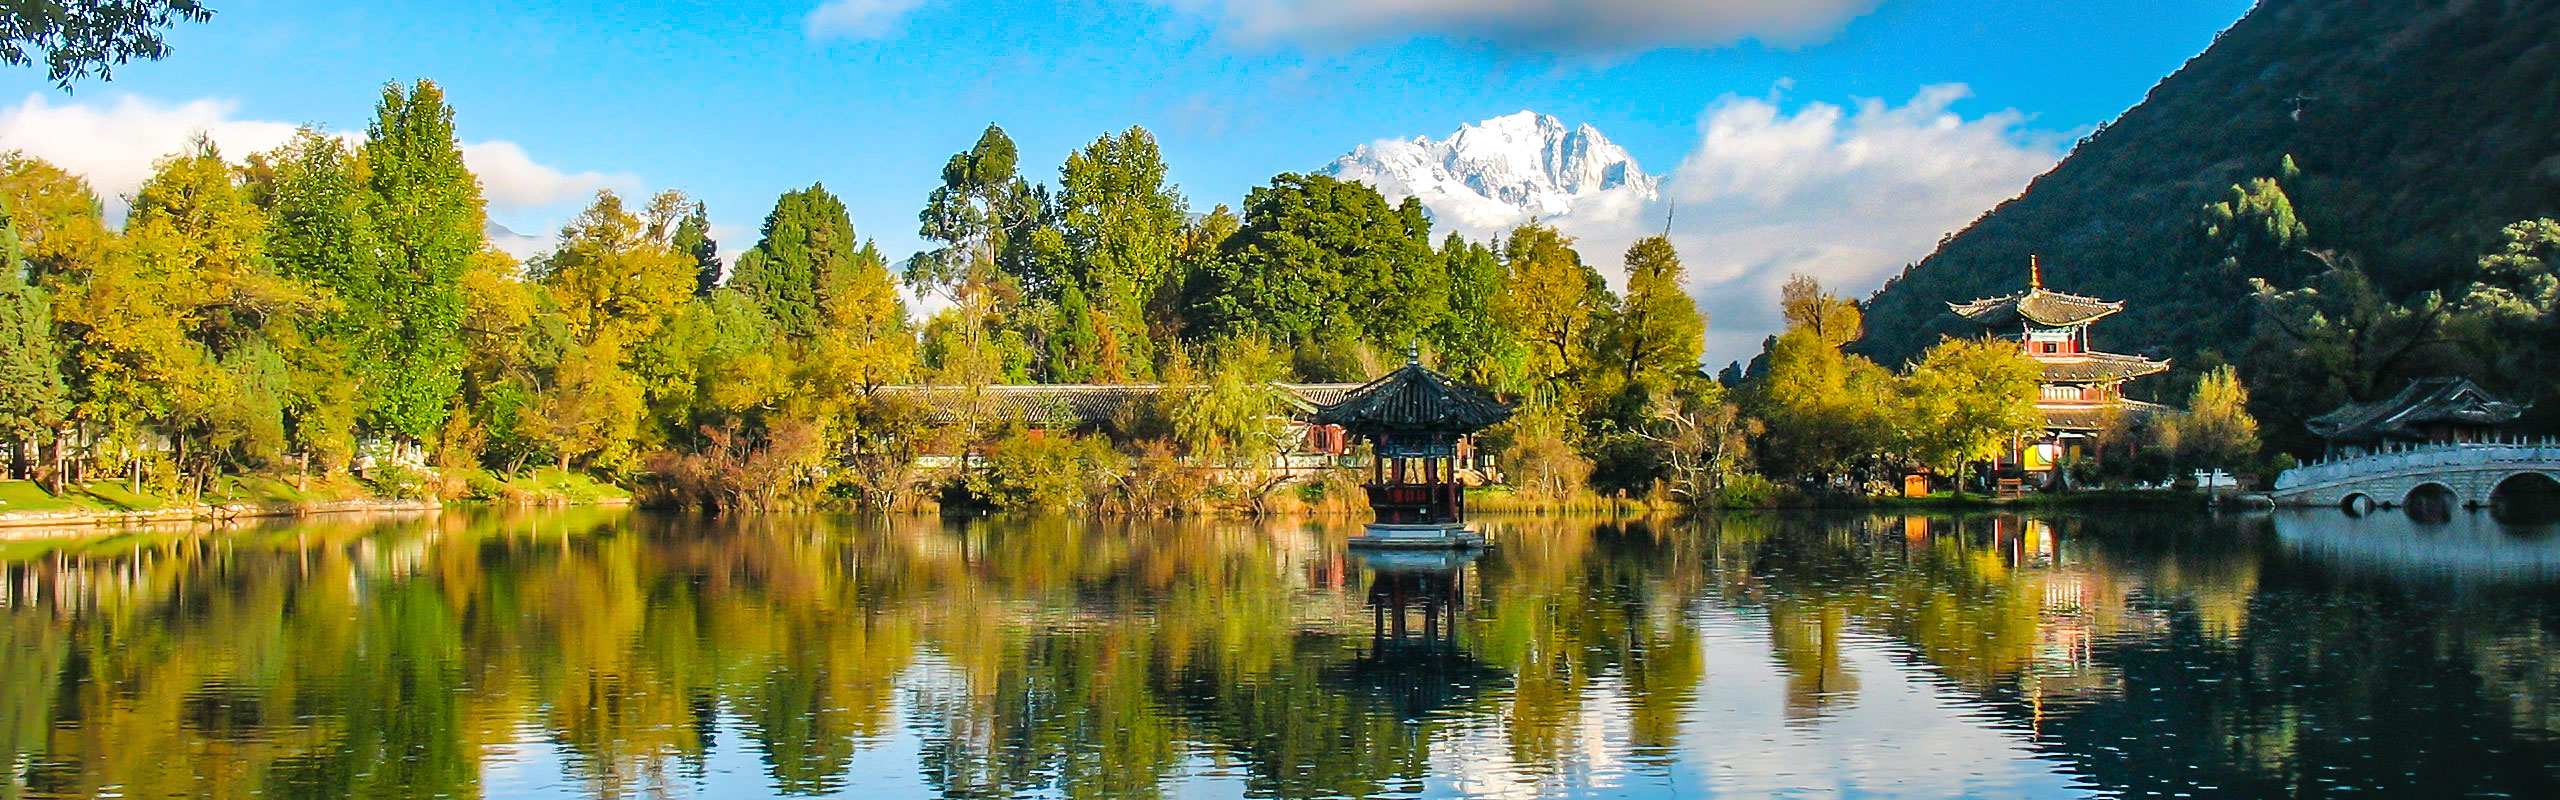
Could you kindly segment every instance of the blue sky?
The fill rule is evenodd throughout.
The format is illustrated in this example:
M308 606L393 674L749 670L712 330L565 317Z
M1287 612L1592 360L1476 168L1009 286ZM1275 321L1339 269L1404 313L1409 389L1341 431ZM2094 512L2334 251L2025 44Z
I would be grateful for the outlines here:
M234 151L262 146L292 122L359 131L383 82L432 77L446 88L501 223L531 234L554 228L597 186L640 192L673 186L708 202L728 249L744 247L776 194L818 180L846 198L858 229L895 255L915 249L915 214L944 160L995 121L1021 142L1026 176L1049 181L1068 151L1104 132L1141 124L1160 136L1174 179L1198 209L1229 202L1277 172L1313 170L1364 141L1448 133L1460 124L1529 108L1600 128L1653 173L1694 173L1681 208L1739 204L1675 238L1703 274L1692 286L1714 312L1720 290L1756 297L1789 269L1820 272L1859 294L1945 233L2021 187L2091 126L2117 115L2249 9L2248 0L1611 0L1074 0L1058 3L873 0L526 4L213 0L214 21L175 30L173 56L61 94L30 69L0 71L0 147L18 147L89 173L105 192L128 191L151 157L200 127ZM1783 242L1878 214L1897 217L1854 253L1782 255ZM1720 315L1721 352L1758 340L1767 318L1738 306ZM1868 185L1903 186L1893 210L1846 199ZM1716 153L1757 153L1804 169L1718 163ZM1803 183L1773 195L1769 181Z

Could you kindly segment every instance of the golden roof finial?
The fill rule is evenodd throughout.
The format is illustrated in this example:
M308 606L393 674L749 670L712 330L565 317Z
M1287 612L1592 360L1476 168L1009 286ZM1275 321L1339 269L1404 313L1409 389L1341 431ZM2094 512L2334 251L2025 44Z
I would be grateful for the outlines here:
M2030 258L2030 270L2031 274L2030 285L2031 289L2040 289L2042 285L2041 280L2040 263L2037 255L2031 253Z

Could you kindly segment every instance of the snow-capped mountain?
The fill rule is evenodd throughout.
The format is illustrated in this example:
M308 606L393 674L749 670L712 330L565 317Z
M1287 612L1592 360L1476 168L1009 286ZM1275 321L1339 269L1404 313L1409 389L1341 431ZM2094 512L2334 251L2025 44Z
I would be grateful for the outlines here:
M1593 201L1650 202L1657 198L1659 179L1643 172L1630 155L1588 123L1568 130L1557 117L1524 111L1462 126L1445 139L1384 140L1360 146L1321 170L1325 174L1369 184L1393 201L1416 196L1442 222L1480 231L1504 228L1532 217L1555 218Z

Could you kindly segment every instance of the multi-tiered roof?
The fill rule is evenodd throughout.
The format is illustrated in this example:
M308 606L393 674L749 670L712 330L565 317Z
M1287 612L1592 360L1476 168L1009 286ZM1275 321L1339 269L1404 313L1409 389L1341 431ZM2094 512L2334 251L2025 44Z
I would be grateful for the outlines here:
M1953 312L1993 330L2011 330L2028 355L2042 366L2044 388L2038 403L2047 420L2049 430L2093 430L2105 427L2114 412L2150 413L2158 407L2122 398L2119 383L2167 370L2168 362L2139 356L2098 351L2087 347L2086 329L2092 322L2124 310L2121 302L2045 289L2042 283L2040 264L2031 257L2029 287L2022 292L1948 305Z

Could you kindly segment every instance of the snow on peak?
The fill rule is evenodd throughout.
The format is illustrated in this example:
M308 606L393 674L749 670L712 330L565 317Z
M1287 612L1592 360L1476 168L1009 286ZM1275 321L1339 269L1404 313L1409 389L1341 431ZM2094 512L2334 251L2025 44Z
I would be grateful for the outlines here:
M1415 196L1441 220L1479 231L1493 231L1535 217L1557 217L1600 195L1632 195L1632 199L1649 202L1657 198L1658 178L1644 173L1629 154L1588 123L1569 129L1555 116L1524 111L1462 126L1445 139L1384 140L1358 147L1321 170L1327 175L1368 183L1392 200Z

